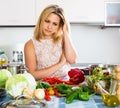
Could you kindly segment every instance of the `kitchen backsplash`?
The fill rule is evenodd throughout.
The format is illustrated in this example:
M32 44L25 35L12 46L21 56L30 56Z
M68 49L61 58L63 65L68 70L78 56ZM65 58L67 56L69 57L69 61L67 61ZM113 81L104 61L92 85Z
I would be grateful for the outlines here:
M9 45L6 45L0 46L0 50L1 50L5 51L7 56L8 56L10 62L24 62L24 48L23 50L24 46L24 43L18 43L20 44L15 44L11 45L13 44Z
M77 62L80 63L103 63L120 64L120 47L119 49L120 43L120 28L115 28L111 27L102 29L100 28L102 27L93 25L94 26L87 25L75 24L71 24L71 39L76 50L78 54L78 57ZM23 50L25 42L33 36L34 27L20 27L14 28L16 27L8 28L6 27L2 28L1 26L0 31L0 49L4 50L6 51L10 61L11 59L12 61L12 52L15 50L19 51L23 51L24 56L24 52Z

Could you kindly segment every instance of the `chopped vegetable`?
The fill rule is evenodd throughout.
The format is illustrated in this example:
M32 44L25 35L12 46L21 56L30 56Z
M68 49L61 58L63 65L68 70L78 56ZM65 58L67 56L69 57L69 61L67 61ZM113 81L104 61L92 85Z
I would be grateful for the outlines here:
M105 68L102 68L97 66L96 68L95 66L91 72L91 75L87 76L86 79L87 77L87 82L89 86L90 87L91 87L96 94L101 94L101 91L99 86L97 85L100 84L101 84L103 88L104 89L109 92L110 92L110 85L111 81L114 77L115 76L114 71L113 69L113 72L109 72L109 69Z
M92 72L92 74L96 75L103 70L102 69L101 67L95 67Z

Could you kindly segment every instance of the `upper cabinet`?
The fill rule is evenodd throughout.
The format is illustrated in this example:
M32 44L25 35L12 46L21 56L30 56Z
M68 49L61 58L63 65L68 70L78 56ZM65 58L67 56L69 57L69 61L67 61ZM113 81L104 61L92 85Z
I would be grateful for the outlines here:
M36 20L37 20L41 12L47 5L52 4L57 4L64 8L66 15L71 23L97 23L95 24L100 23L104 23L104 0L36 0Z
M93 23L97 24L100 23L104 23L104 0L0 0L0 26L32 26L36 25L36 23L40 14L45 7L50 4L57 4L61 6L65 11L66 15L71 23Z
M120 27L120 0L113 0L115 1L111 0L107 1L109 0L105 1L105 26L116 26Z
M0 26L22 26L35 25L35 0L0 0Z

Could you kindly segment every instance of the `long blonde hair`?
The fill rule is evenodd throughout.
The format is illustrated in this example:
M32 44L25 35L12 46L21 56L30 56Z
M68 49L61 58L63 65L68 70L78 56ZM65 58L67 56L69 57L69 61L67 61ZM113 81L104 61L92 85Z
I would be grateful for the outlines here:
M42 39L43 39L43 33L42 26L44 21L45 21L49 14L54 13L60 17L60 22L58 30L53 34L53 39L54 43L58 42L60 39L61 41L61 39L63 35L62 29L63 29L64 22L68 23L67 24L68 32L69 30L69 25L65 16L63 9L57 5L50 5L46 7L42 12L39 17L36 25L34 31L34 38L39 41Z

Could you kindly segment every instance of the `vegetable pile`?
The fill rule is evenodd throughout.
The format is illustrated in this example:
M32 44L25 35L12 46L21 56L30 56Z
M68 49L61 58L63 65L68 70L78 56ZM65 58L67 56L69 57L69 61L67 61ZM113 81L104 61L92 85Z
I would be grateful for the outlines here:
M26 98L35 99L39 100L44 99L48 101L49 101L53 98L50 96L62 97L66 97L66 101L64 101L68 104L72 102L75 99L87 101L91 95L92 93L89 88L89 87L85 85L79 86L75 89L73 89L73 85L75 85L84 82L85 78L84 73L83 71L77 68L73 69L71 69L68 73L69 78L68 80L64 80L58 77L48 77L44 78L40 81L36 82L34 78L31 74L26 72L27 73L12 75L11 74L8 70L0 70L0 87L2 87L6 89L8 95L14 97L12 98L17 98L22 96L22 97Z
M78 100L87 101L89 100L90 96L92 96L93 92L90 88L89 86L84 85L78 86L80 87L75 88L70 85L61 83L53 85L48 84L50 83L44 82L38 82L37 87L37 89L40 88L42 89L43 87L45 91L45 95L44 100L45 98L48 102L49 101L51 100L51 96L54 95L58 97L66 97L65 103L66 102L68 104L72 102L72 101L76 99Z
M44 77L42 81L45 82L47 82L52 85L55 84L63 83L67 83L69 82L58 77L46 77L45 79Z
M78 99L76 100L88 101L90 97L91 95L92 97L93 91L88 87L90 86L82 85L80 86L75 88L69 85L65 84L57 84L55 87L56 91L57 89L61 97L62 96L66 97L66 103L68 104L72 102L73 100Z
M72 70L68 71L69 80L64 80L58 77L49 77L43 78L42 82L43 81L44 82L48 82L50 84L57 84L61 83L71 85L75 85L81 83L85 81L85 77L84 73L81 69L77 68L73 68L75 69L70 69Z

